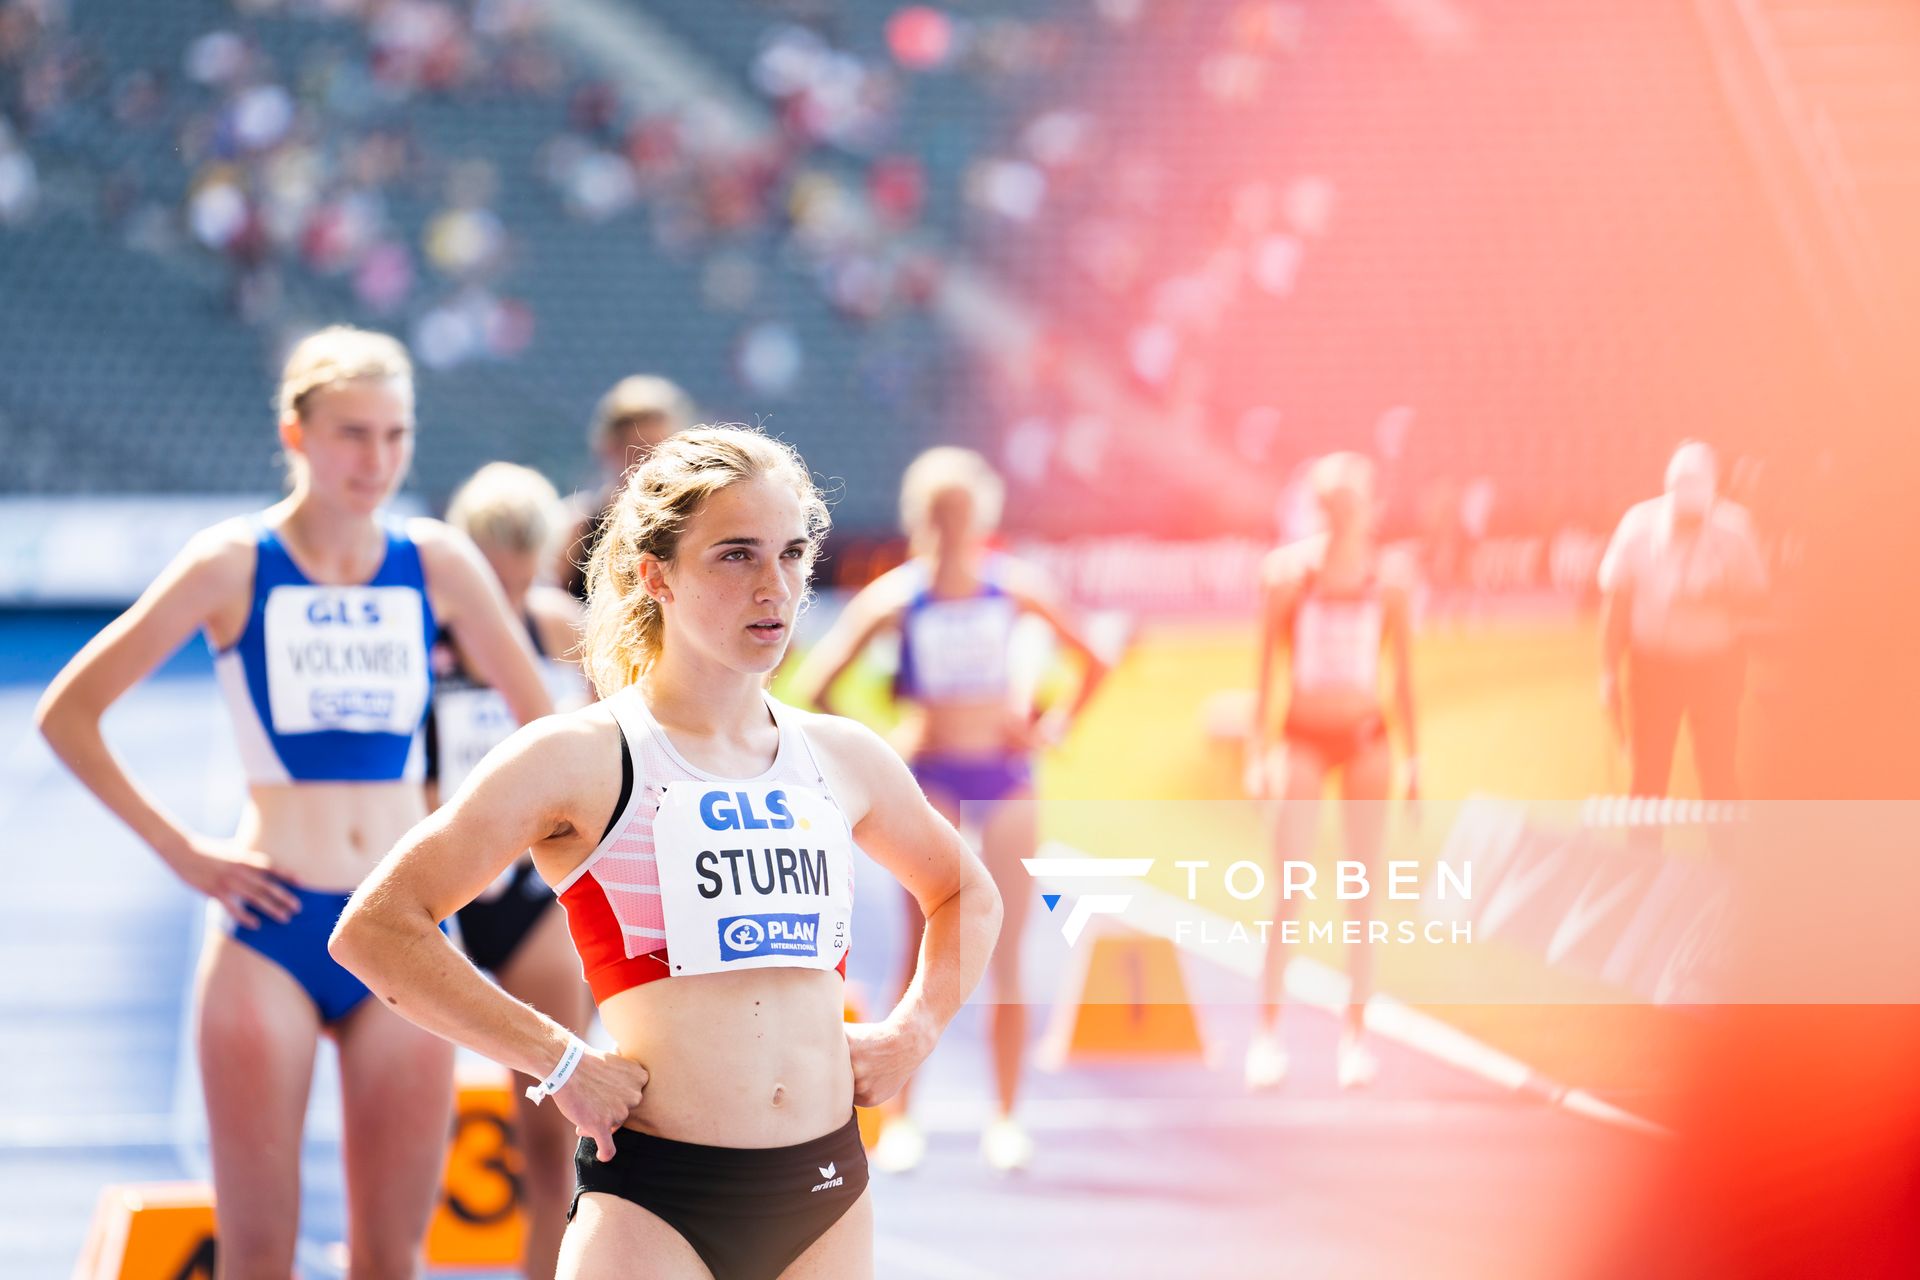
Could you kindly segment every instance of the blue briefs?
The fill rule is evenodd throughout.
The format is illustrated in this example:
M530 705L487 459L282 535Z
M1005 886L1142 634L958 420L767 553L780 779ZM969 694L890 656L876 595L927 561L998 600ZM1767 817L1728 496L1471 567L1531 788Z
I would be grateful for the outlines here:
M910 768L924 791L943 795L959 803L991 806L1032 785L1032 761L1025 755L1005 754L975 757L936 755L923 756L910 761Z
M241 926L223 909L220 914L229 935L278 965L297 981L315 1005L324 1024L332 1024L349 1015L370 993L369 988L328 954L328 939L350 898L351 892L309 890L281 879L280 884L299 899L301 909L284 925L253 909L261 923L253 927Z

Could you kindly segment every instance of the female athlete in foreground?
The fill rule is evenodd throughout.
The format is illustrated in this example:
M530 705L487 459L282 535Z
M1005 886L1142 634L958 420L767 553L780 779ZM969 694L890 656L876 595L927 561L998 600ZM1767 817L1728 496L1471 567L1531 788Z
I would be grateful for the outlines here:
M604 702L524 728L484 762L458 795L403 840L350 905L333 938L333 952L403 1015L533 1077L582 1134L573 1220L562 1246L560 1274L571 1277L852 1277L872 1274L872 1216L853 1105L882 1102L915 1070L983 973L997 936L1001 902L984 870L884 741L852 721L800 712L770 699L764 683L784 652L828 514L802 463L790 449L746 428L702 428L669 438L629 478L592 556L585 660ZM614 1052L602 1054L491 985L436 928L527 848L562 901ZM929 920L914 984L882 1023L843 1023L843 965L849 944L854 840L913 893Z
M341 1072L351 1277L413 1276L444 1161L453 1090L450 1048L367 999L368 989L329 957L325 943L339 912L381 852L425 814L419 736L430 693L428 654L439 626L458 626L471 665L502 693L519 721L547 713L551 705L520 631L473 544L435 520L392 521L380 512L407 472L413 449L412 371L403 348L386 335L335 327L306 338L289 357L280 392L280 439L293 472L290 496L261 513L200 532L139 600L84 648L51 684L38 713L46 739L74 774L191 886L225 908L207 935L196 986L196 1038L208 1116L222 1276L285 1276L293 1270L300 1202L300 1148L317 1039L324 1032L336 1039ZM199 629L205 631L234 724L249 791L237 834L228 840L193 833L157 806L122 769L99 731L104 711Z

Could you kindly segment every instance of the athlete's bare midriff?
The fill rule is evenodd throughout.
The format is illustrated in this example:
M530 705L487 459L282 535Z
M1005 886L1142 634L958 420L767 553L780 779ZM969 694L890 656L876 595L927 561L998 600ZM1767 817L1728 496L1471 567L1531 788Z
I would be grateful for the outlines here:
M1377 682L1323 681L1302 684L1294 667L1301 659L1290 642L1283 642L1282 651L1287 663L1288 695L1283 706L1284 719L1307 729L1341 733L1381 716L1385 708ZM1318 597L1333 607L1348 606L1365 589L1366 575L1349 579L1321 578ZM1303 586L1297 582L1291 585L1288 628L1289 637L1300 610L1308 603L1300 594ZM1373 642L1378 645L1380 637L1376 634Z
M375 865L427 811L422 784L408 781L375 782L306 782L290 785L253 785L243 809L235 839L267 855L276 874L307 889L342 891L354 890Z
M1383 703L1377 690L1357 687L1324 687L1305 690L1293 688L1285 704L1284 719L1306 728L1330 731L1346 730L1383 715Z
M988 757L1024 752L1025 748L1015 736L1019 717L1004 696L990 698L946 701L914 707L903 730L904 749L910 757L931 756Z
M680 1141L727 1147L776 1147L804 1142L845 1125L853 1106L853 1077L843 1018L844 982L835 971L780 968L662 979L617 994L599 1006L602 1022L620 1054L642 1063L650 1074L642 1102L626 1121L626 1127Z

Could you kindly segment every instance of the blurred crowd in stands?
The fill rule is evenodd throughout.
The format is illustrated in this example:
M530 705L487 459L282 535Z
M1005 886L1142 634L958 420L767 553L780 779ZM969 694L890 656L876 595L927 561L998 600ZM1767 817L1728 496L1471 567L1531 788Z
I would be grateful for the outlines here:
M876 335L905 319L913 342L949 344L973 367L964 406L916 404L911 378L874 357L864 372L905 387L889 404L975 433L1015 485L1014 521L1039 534L1142 528L1167 536L1288 531L1284 481L1303 459L1330 447L1367 447L1384 463L1396 532L1427 537L1442 575L1490 533L1604 526L1615 510L1569 511L1513 480L1434 464L1433 438L1460 425L1431 423L1389 391L1352 422L1299 412L1247 339L1297 312L1296 289L1342 228L1343 189L1315 166L1234 162L1235 147L1194 148L1193 129L1227 140L1269 131L1290 80L1327 22L1289 0L1092 0L1091 4L857 5L831 0L661 0L634 11L683 44L701 68L688 95L641 94L559 34L553 6L538 0L236 0L155 27L184 34L176 47L110 54L63 0L0 0L0 228L76 211L144 251L220 265L220 286L237 315L271 330L293 294L332 289L367 321L402 333L423 365L436 371L524 357L548 316L528 299L524 245L587 223L632 229L632 250L698 264L698 308L739 317L734 350L719 354L747 404L771 406L794 391L824 345L766 279L776 270L799 274L848 330ZM524 148L450 149L435 123L502 103L537 111L545 132ZM997 310L941 306L968 274L1000 300ZM117 134L114 147L79 147L84 116ZM92 154L95 182L62 181ZM811 380L816 390L856 379L844 370ZM1456 48L1469 32L1425 33Z

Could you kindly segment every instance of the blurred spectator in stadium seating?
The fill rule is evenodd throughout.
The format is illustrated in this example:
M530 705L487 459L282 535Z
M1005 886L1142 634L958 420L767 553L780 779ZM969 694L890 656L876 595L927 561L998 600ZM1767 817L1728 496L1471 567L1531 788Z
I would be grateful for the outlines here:
M692 425L696 412L690 397L676 383L656 375L633 375L621 380L605 393L595 408L588 430L588 443L598 468L597 482L591 491L577 493L569 500L574 531L564 544L555 579L581 601L586 597L585 565L599 537L605 510L628 472L646 458L661 440Z
M1631 794L1666 795L1681 721L1688 723L1703 796L1710 799L1737 799L1736 754L1738 716L1745 685L1745 633L1764 600L1768 579L1748 514L1738 505L1717 495L1717 461L1708 445L1689 440L1675 451L1667 468L1665 494L1632 506L1622 519L1600 564L1598 578L1604 595L1602 701L1617 727L1623 722L1632 762ZM1619 682L1622 662L1627 677L1624 704Z
M444 368L471 358L503 358L524 348L531 323L523 304L494 297L482 287L499 273L511 247L509 231L492 207L501 179L484 160L455 163L446 175L444 204L419 227L416 250L411 229L397 225L389 204L394 196L415 197L436 168L405 122L404 110L415 98L451 94L536 95L557 93L565 76L559 60L541 45L536 8L527 0L491 0L468 9L431 0L398 0L351 13L364 30L364 48L314 45L295 68L280 68L247 34L225 27L203 32L188 44L180 61L188 84L212 97L174 120L180 160L191 169L183 218L193 240L231 264L236 309L249 318L266 320L278 310L284 271L345 278L359 302L377 315L412 310L414 329L433 335L434 364ZM115 87L115 113L122 123L142 127L167 121L177 104L161 71L135 71ZM454 292L436 297L421 287L440 283Z
M0 104L25 141L0 150L0 219L18 218L53 192L77 189L49 166L103 166L88 186L125 244L159 255L195 251L224 266L231 305L242 318L270 327L287 307L345 298L407 334L427 369L506 359L527 348L538 317L507 288L551 229L529 224L527 201L505 198L523 177L498 150L487 161L455 159L421 102L536 98L556 125L533 164L568 216L593 223L638 220L654 251L697 265L705 304L739 316L731 371L748 395L769 400L815 387L834 359L799 315L766 312L776 272L797 268L847 326L881 335L889 318L941 302L955 262L925 222L949 212L956 187L980 209L985 264L1016 269L1068 255L1102 296L1088 314L1117 321L1114 332L1076 321L1074 297L1031 296L1046 322L1087 329L1077 344L1100 372L1061 390L1034 378L1009 422L1051 424L1023 435L1021 476L1080 494L1082 515L1147 469L1162 477L1168 420L1194 427L1193 475L1217 477L1217 452L1267 462L1280 431L1271 406L1259 415L1205 375L1246 300L1284 298L1308 243L1327 231L1332 189L1323 179L1251 183L1218 204L1207 234L1160 245L1170 185L1164 149L1117 127L1074 81L1095 45L1155 46L1185 25L1172 6L1114 4L1100 10L1102 39L1083 45L1070 19L960 15L940 6L898 6L878 21L835 0L777 0L744 69L772 128L734 120L734 103L701 95L643 105L618 82L551 47L540 0L383 0L378 4L251 0L104 84L95 58L68 33L68 0L0 0ZM155 131L137 165L88 147L41 154L35 121L92 92L122 129ZM1293 6L1248 6L1206 46L1241 60L1285 57L1300 34ZM921 86L979 97L976 123L998 136L929 142L912 109ZM1243 465L1245 493L1225 506L1261 524L1271 478ZM882 399L924 403L917 374L872 379ZM1166 520L1202 521L1212 509L1167 493ZM888 348L863 338L862 374L891 367ZM1178 75L1187 97L1203 93L1204 77ZM315 31L299 41L279 26L309 22Z
M18 224L27 220L33 212L38 199L38 181L37 170L31 155L19 145L4 118L0 118L0 225Z
M90 49L66 31L67 7L63 0L6 0L0 4L0 114L9 115L24 133L32 134L44 119L57 115L65 104L92 91L100 77L99 61Z

